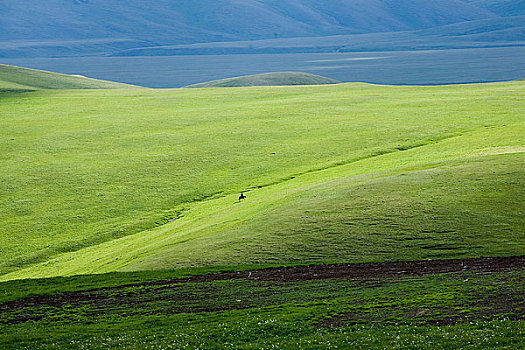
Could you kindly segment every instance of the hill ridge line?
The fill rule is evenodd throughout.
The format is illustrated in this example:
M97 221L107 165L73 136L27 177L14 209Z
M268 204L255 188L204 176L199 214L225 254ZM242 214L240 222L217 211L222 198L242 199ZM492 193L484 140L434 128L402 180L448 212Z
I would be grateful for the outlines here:
M337 162L323 167L314 168L303 172L296 173L269 183L248 187L248 189L243 191L248 193L257 190L288 182L298 177L323 171L333 169L366 160L376 158L382 156L410 150L437 144L444 141L458 137L460 137L483 130L486 127L484 127L463 132L459 132L451 135L427 141L422 141L412 146L401 146L385 151L377 151L372 154L344 161ZM181 205L202 203L221 198L233 195L240 191L236 191L234 192L224 192L211 195L201 200L181 203Z
M410 150L435 144L452 138L459 137L471 132L474 132L482 129L477 129L467 132L448 136L433 140L427 141L407 146L400 146L393 149L382 151L377 151L369 155L364 156L344 161L340 161L323 167L314 168L303 172L293 174L289 176L267 184L251 187L245 192L249 192L253 189L260 189L283 183L294 179L298 177L339 167L344 166L361 161L376 158L381 156Z
M399 152L408 151L414 149L436 144L443 141L457 137L460 137L466 134L475 132L482 129L482 128L466 132L452 135L429 141L423 141L412 146L400 146L390 150L384 151L378 151L366 156L359 157L345 161L338 162L322 167L315 168L290 175L262 185L258 185L250 187L246 190L242 190L240 191L248 193L256 190L266 188L288 182L298 177L344 166L366 160ZM239 191L226 192L221 191L197 200L180 203L177 207L168 210L168 211L177 210L181 211L183 213L185 209L180 207L187 205L192 205L202 203L206 203L210 201L227 197L238 193ZM173 218L161 225L157 226L153 229L167 225L183 217L182 215L174 219ZM138 232L135 234L151 230L151 229Z

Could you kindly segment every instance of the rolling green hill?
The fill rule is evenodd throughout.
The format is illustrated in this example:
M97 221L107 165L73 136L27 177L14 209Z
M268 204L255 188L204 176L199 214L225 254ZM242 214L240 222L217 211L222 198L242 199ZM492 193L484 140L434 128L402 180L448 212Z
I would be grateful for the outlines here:
M0 273L7 279L121 271L152 270L189 266L273 263L376 261L524 254L525 238L523 232L525 168L524 81L502 83L425 87L346 84L303 87L271 87L201 90L45 90L22 95L3 93L0 126L0 203ZM239 192L246 191L247 199L238 203Z
M187 86L189 88L203 88L226 87L239 87L262 86L277 86L300 85L314 85L335 84L340 82L332 79L308 73L298 72L274 72L272 73L268 73L230 78L195 84Z
M88 78L81 76L68 75L44 71L5 65L0 64L0 91L13 90L28 90L51 89L108 89L131 88L134 86L124 84Z

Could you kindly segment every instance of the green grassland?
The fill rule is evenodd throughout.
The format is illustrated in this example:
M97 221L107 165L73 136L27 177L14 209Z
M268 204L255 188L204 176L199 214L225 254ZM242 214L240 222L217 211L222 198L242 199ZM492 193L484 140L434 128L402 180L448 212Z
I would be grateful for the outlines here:
M425 87L350 84L304 87L268 87L217 89L150 90L146 89L43 91L25 93L1 92L0 147L0 271L2 280L105 272L169 269L181 267L243 264L369 261L493 255L520 255L525 253L524 214L525 154L524 81L502 83ZM247 191L247 200L237 203L239 191Z
M186 86L189 88L204 88L227 87L239 87L262 86L276 86L299 85L312 85L335 84L339 82L336 80L313 74L300 72L274 72L272 73L268 73L253 75L231 78L212 81Z
M44 71L5 65L0 64L0 91L23 90L56 89L109 89L130 88L134 86L125 84L106 81L88 78L81 76L68 75Z
M81 290L92 283L100 285L100 277L90 276L0 283L0 303L46 294L45 285L52 285L57 288L47 301L36 301L24 306L0 304L0 343L3 349L100 349L114 348L139 349L271 349L276 348L299 349L376 348L403 349L432 349L455 348L481 349L496 348L519 349L525 336L523 317L524 270L487 273L464 272L382 279L288 281L284 282L245 279L156 285L152 284L90 289L75 295L64 293L72 287ZM103 284L120 285L127 274L105 275ZM160 277L158 273L147 272L137 279L150 281Z
M525 81L485 84L424 87L347 84L312 86L158 90L143 89L39 90L33 81L5 80L0 87L0 282L0 348L5 349L99 349L114 348L141 349L325 349L350 348L434 349L449 348L521 348L525 331L523 319L524 268L488 271L464 269L460 272L389 277L373 277L290 280L240 279L185 281L172 279L218 272L307 263L377 261L525 255L525 117ZM236 199L242 190L248 198L241 202Z

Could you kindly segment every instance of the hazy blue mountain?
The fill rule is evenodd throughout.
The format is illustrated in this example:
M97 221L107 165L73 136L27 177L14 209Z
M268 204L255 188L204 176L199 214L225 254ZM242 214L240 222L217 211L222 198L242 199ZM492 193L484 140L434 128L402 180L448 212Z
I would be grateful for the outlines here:
M472 21L413 31L342 35L318 37L308 37L225 42L191 44L187 45L167 45L155 47L147 47L124 50L115 54L115 56L158 56L218 54L249 54L272 53L313 53L373 51L391 51L416 50L478 48L519 46L525 45L525 16L509 17Z
M512 16L518 16L525 15L525 0L462 0L471 5L486 9L498 15L507 17Z
M500 8L494 4L485 4L489 1L449 0L430 1L426 0L264 0L70 0L0 0L0 57L31 56L60 56L108 54L127 49L152 46L267 39L357 34L418 30L468 21L499 18L500 14L493 12ZM522 1L510 8L520 8ZM505 14L511 10L500 10Z

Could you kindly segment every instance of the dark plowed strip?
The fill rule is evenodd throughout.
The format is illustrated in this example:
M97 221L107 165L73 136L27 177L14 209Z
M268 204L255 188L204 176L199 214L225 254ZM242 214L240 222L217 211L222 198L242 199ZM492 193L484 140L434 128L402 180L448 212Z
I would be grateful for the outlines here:
M208 282L224 280L247 279L253 280L286 282L328 279L373 279L457 272L465 271L484 272L497 272L525 268L525 256L477 258L391 262L340 264L330 264L273 268L235 272L227 272L209 275L196 276L188 278L157 281L126 285L115 287L84 291L68 292L57 295L42 296L27 298L0 304L0 313L4 310L9 310L44 304L51 305L60 304L65 300L74 301L91 300L102 297L97 295L97 291L118 289L141 286L166 286L179 283L202 282Z
M461 259L452 259L390 262L339 264L329 264L275 268L237 272L231 272L209 275L197 276L185 279L150 282L144 284L154 285L178 282L202 282L220 280L238 279L242 278L247 279L290 282L294 281L328 279L363 279L393 277L445 273L465 271L481 271L492 272L509 270L525 267L525 256L516 256L512 257L473 258Z

